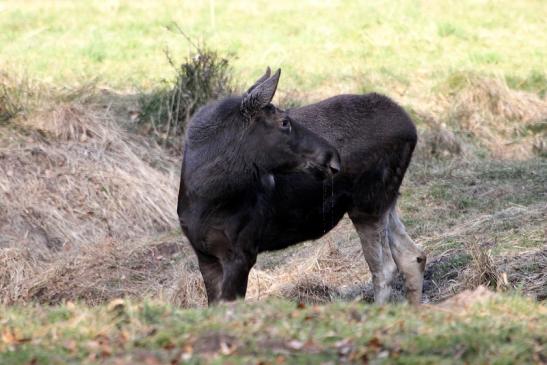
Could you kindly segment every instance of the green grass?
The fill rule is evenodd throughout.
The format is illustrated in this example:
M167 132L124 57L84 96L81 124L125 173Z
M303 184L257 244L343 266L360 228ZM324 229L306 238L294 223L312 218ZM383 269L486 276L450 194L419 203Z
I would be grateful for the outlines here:
M182 59L191 47L182 36L166 28L175 22L193 38L205 40L210 47L223 53L234 55L235 74L244 84L249 84L269 65L283 68L282 90L296 89L307 92L359 91L372 89L420 95L455 72L472 70L476 72L506 76L514 86L544 92L547 34L544 18L547 8L546 2L540 0L483 2L470 1L456 2L447 0L428 3L405 0L393 2L383 1L301 1L205 1L201 2L164 0L158 1L65 1L5 1L0 4L0 69L63 85L99 78L102 83L120 89L136 87L153 88L161 79L173 76L164 53L165 48Z
M356 303L334 303L324 306L300 306L284 301L269 301L248 305L241 303L209 309L185 310L154 302L131 303L119 301L108 306L90 307L71 304L49 307L1 307L2 339L0 343L0 364L53 364L101 362L123 364L148 364L167 363L176 359L196 363L260 363L282 362L293 364L307 364L330 361L337 362L343 361L406 364L447 364L460 363L525 364L546 360L547 314L545 307L527 299L511 296L497 296L491 300L466 306L459 305L451 308L422 307L418 309L405 306L373 306Z

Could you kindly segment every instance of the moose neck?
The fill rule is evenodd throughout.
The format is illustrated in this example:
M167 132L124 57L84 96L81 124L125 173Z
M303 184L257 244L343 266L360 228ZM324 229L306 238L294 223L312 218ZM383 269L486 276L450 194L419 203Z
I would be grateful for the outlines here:
M215 118L208 117L208 124L202 124L196 123L188 127L188 141L185 148L184 171L188 193L203 200L212 201L240 198L244 200L261 191L264 177L267 173L261 169L256 159L262 157L255 155L256 151L249 150L245 142L247 130L236 123L215 123Z
M242 158L240 149L236 146L226 146L226 149L220 154L214 157L203 154L204 158L201 162L199 167L194 169L191 174L187 175L189 192L204 199L213 200L220 198L224 199L235 195L246 194L254 189L260 179L257 169L253 165L248 163Z

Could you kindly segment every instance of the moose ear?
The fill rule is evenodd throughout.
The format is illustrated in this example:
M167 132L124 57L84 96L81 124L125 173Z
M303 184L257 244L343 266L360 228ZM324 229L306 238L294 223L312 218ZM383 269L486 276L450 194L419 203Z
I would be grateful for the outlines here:
M259 78L247 91L247 93L249 93L260 84L262 83L269 78L271 74L271 70L269 66L268 66L264 75Z
M278 69L275 74L264 81L255 87L248 93L245 94L241 103L241 110L243 114L252 116L255 113L268 105L272 100L275 94L279 80L281 71L282 70Z

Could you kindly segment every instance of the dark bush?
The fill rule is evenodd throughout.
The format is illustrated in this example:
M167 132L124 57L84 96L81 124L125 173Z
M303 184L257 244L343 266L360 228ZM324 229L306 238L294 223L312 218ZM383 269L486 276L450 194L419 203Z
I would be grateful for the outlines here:
M141 115L139 119L140 126L146 132L153 133L163 145L178 145L179 137L183 132L187 121L198 108L210 101L229 94L233 92L231 69L228 58L221 55L205 46L194 46L194 50L179 67L167 53L169 63L174 68L176 76L173 82L165 81L163 86L151 93L144 95L141 99Z

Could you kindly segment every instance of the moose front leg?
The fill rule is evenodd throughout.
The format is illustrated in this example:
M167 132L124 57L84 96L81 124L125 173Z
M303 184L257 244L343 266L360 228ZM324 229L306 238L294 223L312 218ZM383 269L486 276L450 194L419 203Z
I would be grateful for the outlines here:
M223 262L223 269L224 273L222 283L222 287L220 297L221 300L228 301L233 301L239 298L244 298L247 290L249 272L256 261L256 254L242 253L238 253Z

